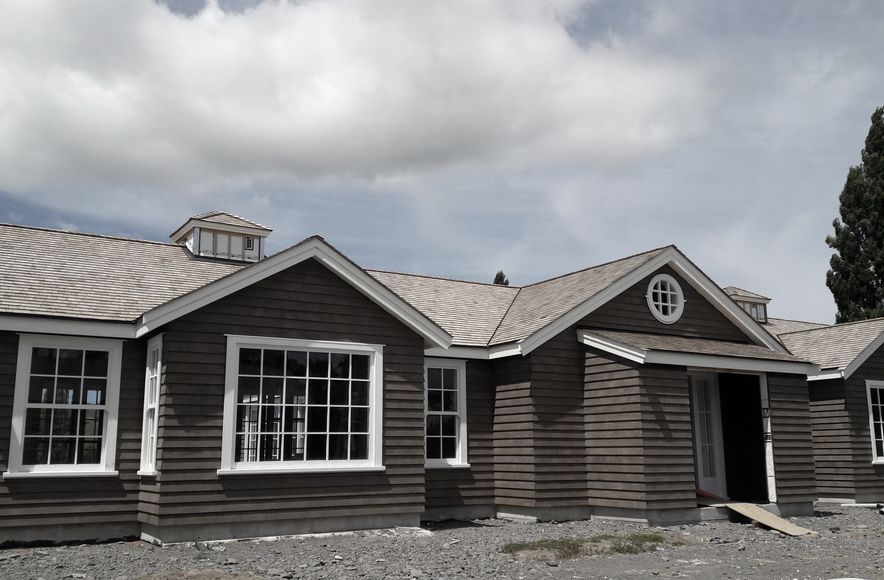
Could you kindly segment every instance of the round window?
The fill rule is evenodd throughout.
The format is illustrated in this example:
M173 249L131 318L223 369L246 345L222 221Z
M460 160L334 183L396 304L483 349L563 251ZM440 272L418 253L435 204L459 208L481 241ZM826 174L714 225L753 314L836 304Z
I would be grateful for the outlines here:
M668 274L658 274L651 279L646 296L648 305L653 315L661 322L665 324L671 324L677 321L682 315L684 304L683 293L678 281Z

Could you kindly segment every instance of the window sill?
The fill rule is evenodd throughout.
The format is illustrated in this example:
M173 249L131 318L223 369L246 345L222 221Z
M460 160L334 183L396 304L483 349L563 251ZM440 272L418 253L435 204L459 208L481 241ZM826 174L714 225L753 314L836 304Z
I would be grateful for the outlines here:
M425 469L464 469L472 467L469 463L452 463L442 461L438 462L425 462Z
M158 473L156 470L139 470L136 474L140 477L156 477Z
M320 467L300 468L223 468L217 470L217 476L224 476L255 475L293 475L319 473L349 473L372 472L383 472L386 470L385 466L332 467Z
M106 477L118 477L119 471L37 471L35 472L5 472L1 475L4 480L13 479L54 478L83 478Z

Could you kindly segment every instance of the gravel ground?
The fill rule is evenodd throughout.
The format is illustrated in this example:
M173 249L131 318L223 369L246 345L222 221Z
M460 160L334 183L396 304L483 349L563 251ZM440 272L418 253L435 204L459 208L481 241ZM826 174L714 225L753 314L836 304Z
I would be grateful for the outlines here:
M590 521L534 524L495 520L444 523L421 529L404 529L290 538L268 541L247 540L218 543L190 543L161 547L139 542L0 550L0 578L93 578L230 580L244 578L356 579L361 578L405 579L480 578L551 578L555 579L665 577L723 578L884 578L884 517L874 509L821 506L813 517L791 519L819 534L794 539L750 524L720 522L652 529L684 544L635 555L615 554L589 556L572 560L525 560L500 552L506 543L565 538L587 538L601 534L626 534L650 529L645 526L623 522Z

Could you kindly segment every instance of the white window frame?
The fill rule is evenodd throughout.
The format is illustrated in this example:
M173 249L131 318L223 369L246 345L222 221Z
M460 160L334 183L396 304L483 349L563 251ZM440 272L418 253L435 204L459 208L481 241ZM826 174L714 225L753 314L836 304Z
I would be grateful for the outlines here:
M431 413L428 408L428 368L454 369L457 373L457 395L458 399L457 412L458 430L457 453L455 458L440 458L426 459L426 432L424 430L425 468L433 468L470 467L468 460L468 434L466 386L466 360L439 358L425 358L424 365L424 396L425 428L426 430L426 417ZM433 411L432 414L446 414Z
M2 474L4 479L32 477L114 476L119 475L115 468L120 380L123 341L118 339L105 339L85 337L20 334L19 340L8 465L8 471ZM26 411L28 406L31 360L34 348L74 349L107 351L109 355L105 397L101 460L98 464L60 465L21 465L22 458Z
M226 371L221 465L217 472L221 475L270 474L295 473L384 471L383 457L383 346L374 344L292 339L235 335L227 335ZM369 435L368 458L363 460L318 460L235 462L236 405L240 348L262 348L300 350L319 350L332 353L366 354L370 355L369 382Z
M141 454L141 461L138 476L156 476L156 457L158 445L159 396L162 376L163 354L163 335L159 334L148 341L145 371L144 398L144 405L142 425ZM155 366L151 366L152 352L157 352ZM155 389L152 394L150 385L151 379L156 379ZM148 419L152 416L152 420Z
M650 311L656 319L664 324L672 324L678 321L681 317L684 311L684 303L685 305L684 293L678 281L672 276L665 273L661 273L652 277L647 287L646 300ZM674 310L667 315L658 310L657 305L653 299L654 286L661 281L665 281L669 283L671 290L674 290L675 298Z
M872 408L873 405L871 395L872 389L879 389L879 405L882 418L884 418L884 381L874 380L866 380L867 399L869 420L871 450L872 454L872 464L884 464L884 456L877 455L876 434L884 441L884 423L879 426L875 424Z

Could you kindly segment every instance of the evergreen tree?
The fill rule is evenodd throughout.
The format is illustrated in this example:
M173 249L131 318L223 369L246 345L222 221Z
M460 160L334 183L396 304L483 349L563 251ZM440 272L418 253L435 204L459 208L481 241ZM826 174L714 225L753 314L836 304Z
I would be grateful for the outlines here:
M499 270L496 274L493 282L494 284L507 286L509 285L509 281L503 271Z
M884 316L884 107L878 107L871 118L871 126L861 155L862 163L849 169L845 185L840 196L840 218L833 221L835 233L826 238L826 243L835 251L830 260L831 269L827 272L826 283L833 295L838 310L836 317L838 323Z

